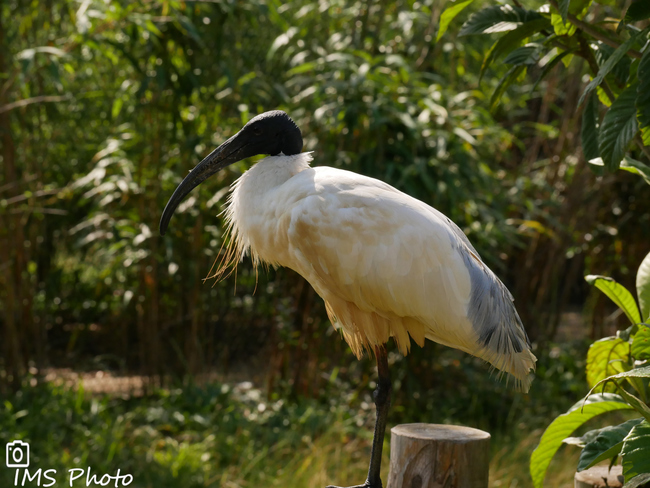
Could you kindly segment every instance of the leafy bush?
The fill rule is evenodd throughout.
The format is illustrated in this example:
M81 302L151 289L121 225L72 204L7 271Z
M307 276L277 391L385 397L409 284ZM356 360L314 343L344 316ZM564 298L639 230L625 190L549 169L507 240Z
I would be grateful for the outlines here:
M474 13L462 27L459 35L469 35L503 33L486 54L481 69L481 75L499 59L508 69L493 92L490 101L492 107L498 104L506 89L511 85L522 80L528 72L537 73L534 87L561 62L567 66L580 57L587 62L592 79L581 93L578 106L586 102L582 114L581 140L584 157L595 165L605 166L610 172L619 168L642 175L650 185L650 166L628 155L628 150L633 143L637 151L649 159L650 151L645 147L650 145L650 50L647 45L650 27L644 27L650 14L647 2L640 1L623 4L606 0L550 0L550 5L545 5L535 10L525 8L519 3L491 6ZM466 0L448 8L443 15L439 36L443 34L449 22L474 0ZM526 2L534 5L538 2Z
M363 409L351 409L343 397L337 404L323 405L313 400L288 402L281 400L269 401L249 383L190 386L127 399L88 395L81 384L78 390L47 383L33 387L27 385L10 400L5 400L0 415L0 444L19 438L29 443L31 451L30 467L56 470L59 482L69 469L89 467L94 473L114 474L117 469L134 476L133 486L195 487L254 484L291 475L291 467L300 466L304 454L324 435L326 444L353 436L369 415ZM13 486L14 469L3 469L0 473L0 486Z
M632 325L615 336L604 338L593 343L588 352L586 370L590 391L584 399L579 401L564 414L560 416L547 428L530 460L530 470L535 487L541 487L549 464L562 442L579 445L582 449L577 471L587 469L602 461L609 460L611 465L621 457L626 487L636 487L650 480L650 391L647 380L650 376L650 269L650 254L648 254L639 268L636 282L639 307L629 291L611 278L589 275L586 280L604 292L628 318ZM618 410L635 410L641 417L628 420L619 425L589 431L579 438L567 438L570 434L586 422L599 415Z

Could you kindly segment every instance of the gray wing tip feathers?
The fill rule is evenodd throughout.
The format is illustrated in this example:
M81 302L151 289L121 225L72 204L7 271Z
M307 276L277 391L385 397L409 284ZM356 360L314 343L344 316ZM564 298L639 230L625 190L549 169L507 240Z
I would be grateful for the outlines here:
M522 322L515 308L512 295L492 271L484 265L480 265L469 254L465 259L471 277L471 292L468 316L479 338L479 356L489 362L496 368L511 374L515 378L517 390L527 392L533 379L532 373L535 369L536 357L532 354L530 341L526 333Z

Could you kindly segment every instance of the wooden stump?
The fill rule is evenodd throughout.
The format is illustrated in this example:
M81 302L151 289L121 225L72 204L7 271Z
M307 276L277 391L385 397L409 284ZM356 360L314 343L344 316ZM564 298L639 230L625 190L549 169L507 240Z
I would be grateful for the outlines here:
M390 469L387 488L487 488L489 467L489 433L472 428L450 425L424 424L403 424L391 428Z
M615 488L619 488L623 486L622 466L618 465L614 466L608 473L608 466L595 466L584 471L578 472L575 474L574 483L574 488L602 488L606 487Z

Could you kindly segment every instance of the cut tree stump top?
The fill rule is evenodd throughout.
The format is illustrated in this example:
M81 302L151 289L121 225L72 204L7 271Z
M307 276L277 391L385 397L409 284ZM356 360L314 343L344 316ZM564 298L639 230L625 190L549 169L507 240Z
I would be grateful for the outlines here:
M418 424L402 424L391 428L390 470L388 480L388 488L488 488L489 452L490 433L463 426L416 423Z
M413 423L411 424L401 424L392 428L391 432L396 435L414 439L427 440L433 440L459 442L467 442L490 439L490 434L481 430L463 426L439 424Z

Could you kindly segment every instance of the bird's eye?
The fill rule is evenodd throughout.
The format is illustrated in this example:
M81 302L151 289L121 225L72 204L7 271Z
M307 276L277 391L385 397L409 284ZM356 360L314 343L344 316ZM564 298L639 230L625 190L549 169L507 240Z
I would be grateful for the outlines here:
M261 127L257 126L252 128L255 135L261 135L262 131Z

